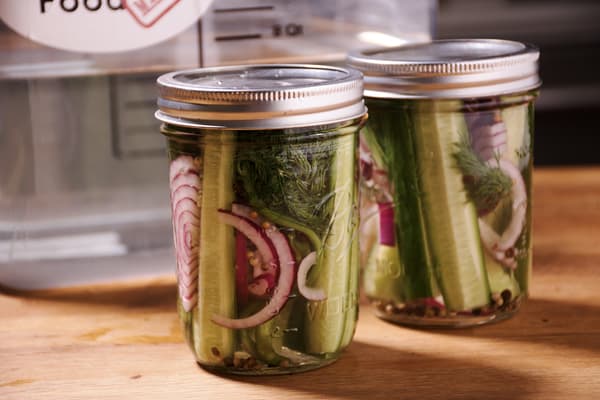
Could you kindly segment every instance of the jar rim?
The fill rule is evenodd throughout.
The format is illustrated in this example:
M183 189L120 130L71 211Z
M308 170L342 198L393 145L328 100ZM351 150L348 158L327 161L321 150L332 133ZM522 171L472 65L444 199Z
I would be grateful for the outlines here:
M364 74L365 95L369 97L392 98L465 98L501 95L522 92L537 88L542 84L538 74L539 52L537 47L531 44L495 39L450 39L389 48L382 48L351 52L347 58L350 66L359 70Z
M366 112L363 100L363 85L362 74L355 69L329 66L300 64L257 64L236 66L201 68L170 72L159 77L157 81L159 93L157 119L173 125L216 129L263 130L288 128L335 123L362 117Z

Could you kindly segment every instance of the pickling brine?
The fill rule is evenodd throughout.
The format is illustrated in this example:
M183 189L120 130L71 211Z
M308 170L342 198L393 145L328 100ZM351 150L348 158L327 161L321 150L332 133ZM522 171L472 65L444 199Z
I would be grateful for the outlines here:
M438 100L384 101L373 99L367 101L371 120L361 137L363 238L365 242L364 289L381 317L401 322L431 325L468 325L507 317L517 310L527 292L531 267L531 221L532 119L531 94L497 98L483 98L476 101Z
M352 337L357 316L358 268L357 230L358 218L355 149L357 145L357 126L351 125L320 132L318 142L305 133L271 132L265 137L264 133L206 132L202 135L180 137L181 133L167 127L162 130L169 137L170 183L179 293L179 310L187 339L200 362L218 366L234 367L240 371L264 371L281 366L302 368L318 365L333 359Z
M539 52L532 45L500 40L466 39L434 41L429 43L353 53L349 58L350 64L363 72L365 81L365 100L369 110L369 121L361 133L360 147L361 179L361 255L364 290L381 318L406 325L461 327L502 320L514 314L527 296L531 271L531 190L533 135L533 105L540 82L537 72Z
M167 138L170 166L170 188L179 298L178 309L187 341L199 364L214 371L249 375L291 373L320 367L335 361L353 337L358 311L358 135L365 114L360 74L332 67L259 66L234 69L197 70L166 79L158 116L165 122L160 130ZM192 94L182 97L188 102L193 96L207 108L219 102L239 104L228 112L226 105L221 105L208 115L201 108L193 120L169 119L185 107L172 107L168 85L173 79L184 86L193 80ZM303 125L297 125L297 115L303 107L309 114L303 116ZM239 120L239 110L245 106L248 119ZM297 98L314 96L298 107ZM340 101L346 109L336 116ZM213 96L214 85L224 92ZM290 101L294 112L285 110ZM357 104L348 108L348 99ZM317 112L321 101L323 114Z

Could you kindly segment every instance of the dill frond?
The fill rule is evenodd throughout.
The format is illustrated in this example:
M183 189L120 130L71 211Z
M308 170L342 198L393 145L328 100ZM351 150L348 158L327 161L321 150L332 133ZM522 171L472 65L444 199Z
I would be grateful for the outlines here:
M456 151L452 154L455 160L464 177L463 179L468 198L473 201L477 209L480 214L488 212L496 208L500 201L510 195L512 187L512 180L498 167L494 167L482 162L472 150L468 136L466 133L456 145Z

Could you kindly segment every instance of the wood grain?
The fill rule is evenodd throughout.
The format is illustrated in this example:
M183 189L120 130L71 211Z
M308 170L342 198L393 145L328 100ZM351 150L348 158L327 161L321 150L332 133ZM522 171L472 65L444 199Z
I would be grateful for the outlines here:
M376 319L368 306L363 304L355 340L337 363L323 369L292 376L245 378L220 377L198 368L182 338L175 312L175 284L172 278L112 286L79 288L24 294L0 293L0 399L166 399L183 398L206 399L463 399L600 399L600 168L537 169L534 182L534 270L531 298L516 317L508 321L479 328L456 330L418 330L399 327Z

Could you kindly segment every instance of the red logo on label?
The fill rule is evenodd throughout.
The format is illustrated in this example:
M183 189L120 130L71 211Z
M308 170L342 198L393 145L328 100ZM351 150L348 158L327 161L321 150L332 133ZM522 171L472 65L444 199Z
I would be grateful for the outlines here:
M122 0L123 5L135 19L139 24L146 28L149 28L172 9L180 0Z

